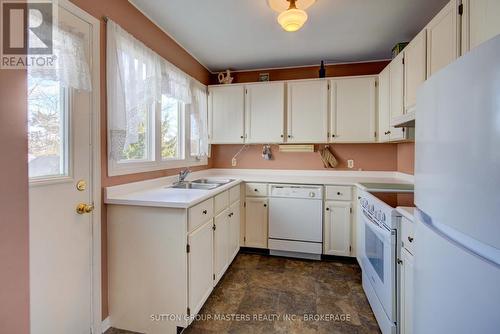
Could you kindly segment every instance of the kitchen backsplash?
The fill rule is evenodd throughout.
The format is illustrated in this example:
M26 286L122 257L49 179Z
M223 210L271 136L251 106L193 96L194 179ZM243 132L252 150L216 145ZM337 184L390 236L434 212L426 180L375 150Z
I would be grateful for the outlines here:
M318 149L325 145L315 145L315 152L307 153L299 153L279 152L278 145L272 145L271 148L273 156L273 160L265 160L261 157L263 145L247 145L242 151L237 158L237 166L233 167L231 164L232 157L242 148L242 145L212 145L211 167L215 168L268 169L273 169L318 170L325 169L319 154ZM334 144L329 146L339 163L338 167L331 170L348 170L347 165L347 160L354 160L354 170L385 171L398 171L398 144Z

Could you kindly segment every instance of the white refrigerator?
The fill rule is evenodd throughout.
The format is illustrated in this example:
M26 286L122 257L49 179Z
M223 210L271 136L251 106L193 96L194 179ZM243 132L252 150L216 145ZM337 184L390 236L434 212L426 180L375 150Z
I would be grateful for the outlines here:
M415 260L413 329L416 334L448 333L459 334L479 333L483 334L500 333L500 35L468 53L430 78L420 89L417 96L416 125L415 203L418 208L415 230Z

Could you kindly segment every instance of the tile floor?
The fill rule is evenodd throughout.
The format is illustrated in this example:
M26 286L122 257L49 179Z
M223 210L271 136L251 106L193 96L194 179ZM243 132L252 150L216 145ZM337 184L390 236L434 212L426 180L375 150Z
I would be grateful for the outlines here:
M362 289L360 268L356 264L343 261L310 261L250 254L239 254L216 287L200 312L203 319L194 321L183 333L189 334L254 333L343 333L380 333L375 319ZM128 334L129 332L112 329L105 334ZM235 316L240 316L240 320L234 320ZM223 319L214 319L217 315ZM316 320L315 317L324 317Z

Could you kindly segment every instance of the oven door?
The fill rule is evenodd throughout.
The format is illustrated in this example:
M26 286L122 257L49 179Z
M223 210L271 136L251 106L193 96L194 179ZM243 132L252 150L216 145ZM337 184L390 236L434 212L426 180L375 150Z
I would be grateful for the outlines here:
M396 275L395 271L396 265L396 232L388 229L375 223L365 211L362 211L362 216L364 227L363 268L371 284L389 319L396 322Z

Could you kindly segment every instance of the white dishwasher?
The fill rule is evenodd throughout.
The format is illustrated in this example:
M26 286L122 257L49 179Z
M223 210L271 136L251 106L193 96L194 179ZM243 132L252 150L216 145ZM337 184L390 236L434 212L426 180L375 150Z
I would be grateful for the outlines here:
M268 246L272 255L306 258L309 259L320 259L322 251L323 201L323 187L312 185L301 185L271 184L269 187L269 233Z

